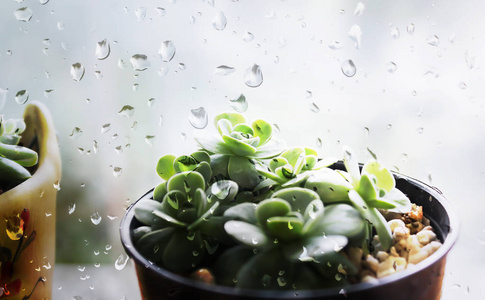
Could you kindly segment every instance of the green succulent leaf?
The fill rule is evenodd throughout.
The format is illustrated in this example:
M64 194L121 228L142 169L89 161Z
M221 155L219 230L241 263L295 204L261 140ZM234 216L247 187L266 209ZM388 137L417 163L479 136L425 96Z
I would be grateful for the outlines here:
M292 188L287 188L279 190L272 194L271 198L277 198L282 199L286 201L290 204L293 211L304 213L310 203L317 199L320 199L317 193L309 189L297 187L290 187Z
M351 206L346 204L336 204L327 206L325 212L321 225L321 227L326 235L342 235L348 237L349 239L362 237L365 231L366 223L357 210Z
M348 202L348 194L349 190L353 189L352 184L346 180L344 176L339 172L331 169L325 168L311 174L306 181L304 187L311 190L315 191L319 196L322 201L326 204L341 202Z
M161 229L150 232L142 236L135 244L138 251L145 257L149 260L156 263L161 261L163 256L164 251L167 243L170 239L175 229L170 227L165 228Z
M303 233L307 236L317 235L321 235L325 234L322 224L323 219L325 215L325 211L324 206L320 199L317 199L310 202L307 206L305 210L304 215L305 224L303 229Z
M382 200L395 206L394 208L387 208L391 211L398 213L405 213L409 212L412 208L412 204L410 200L403 192L396 188L394 188L383 197Z
M159 159L156 167L156 171L157 173L162 179L167 180L175 174L174 166L174 162L176 158L174 155L164 155Z
M281 216L285 216L290 213L292 209L290 204L286 201L282 199L272 198L263 201L259 203L256 209L256 217L258 222L261 226L266 227L269 218L274 217Z
M161 219L165 221L175 227L185 227L189 224L182 222L181 222L174 218L168 214L160 210L155 210L151 213L160 219Z
M369 200L374 200L377 198L378 194L376 184L368 174L363 174L360 179L359 184L357 190L362 197L370 206ZM374 175L372 177L375 179Z
M257 205L253 203L241 203L227 209L224 213L224 216L231 218L231 219L240 220L250 223L255 224L257 223L256 213L256 209Z
M153 215L153 211L158 210L162 210L162 204L159 202L152 200L145 199L136 203L134 207L134 211L136 219L140 222L146 225L152 225L160 223L160 221L157 217Z
M267 122L263 120L257 120L252 123L252 127L254 132L254 136L259 137L260 139L258 146L261 146L265 144L271 139L273 132L272 125Z
M224 228L228 234L234 238L241 243L254 248L262 248L266 246L269 242L268 238L261 228L257 226L243 221L232 220L224 223Z
M201 235L198 231L193 233L185 230L176 230L172 235L165 248L162 259L163 266L169 270L176 272L186 272L190 271L202 261L204 257L204 246Z
M197 151L193 153L190 155L200 163L201 162L206 162L210 164L211 163L211 159L209 154L205 151Z
M242 115L238 113L229 112L227 113L222 113L216 116L215 119L216 125L218 121L222 119L225 119L229 121L233 127L241 123L246 123L245 117Z
M362 171L363 174L367 174L366 173L374 175L377 180L377 186L379 189L383 189L389 193L395 186L395 181L394 177L390 171L386 168L384 168L381 164L374 160L370 160L364 164Z
M16 162L6 158L0 156L0 180L6 180L12 182L20 183L31 177L31 175L28 170Z
M246 157L250 156L256 153L256 148L246 143L228 135L224 134L222 138L225 144L230 150L234 155Z
M167 182L167 188L168 192L176 190L181 191L187 194L191 198L193 198L195 192L198 188L205 189L205 181L203 176L199 172L193 171L188 171L184 172L178 173L171 177Z
M347 171L350 175L351 181L353 186L358 186L358 185L360 178L360 173L358 163L352 150L348 147L344 147L344 159L343 159L345 167Z
M265 144L258 147L256 152L253 156L253 157L262 159L275 157L276 156L282 153L286 145L282 140L272 139L270 141Z
M24 167L28 167L33 166L37 163L38 159L38 155L35 151L28 148L16 145L12 145L0 143L0 157L3 157L13 161Z
M220 180L213 183L210 188L210 195L215 196L216 199L224 203L234 200L238 192L239 187L238 186L234 181L228 180Z
M221 119L216 122L216 126L219 132L219 134L224 135L222 134L230 135L233 130L233 126L229 120L225 119Z
M162 202L164 197L167 193L166 182L162 182L155 187L153 194L153 199L159 202Z
M271 236L279 240L287 242L301 237L304 224L303 220L300 218L292 216L274 216L276 217L271 217L267 219L266 227L268 230Z
M260 175L257 171L254 162L248 158L244 157L232 156L229 159L228 170L228 174L230 179L236 182L240 187L248 189L252 189L264 179Z
M234 126L233 131L236 131L245 134L249 136L254 136L254 132L252 128L246 124L241 123ZM258 140L259 142L259 139Z

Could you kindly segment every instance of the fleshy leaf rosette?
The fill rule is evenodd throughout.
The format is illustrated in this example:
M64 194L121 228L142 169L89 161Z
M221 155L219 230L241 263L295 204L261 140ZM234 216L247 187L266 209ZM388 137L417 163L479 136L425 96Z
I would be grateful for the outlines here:
M38 160L38 154L29 148L18 145L20 141L21 135L25 129L26 125L23 119L10 119L4 120L0 114L0 181L5 182L4 186L14 186L22 182L31 177L30 172L25 168L35 166Z
M164 183L165 189L159 188L159 197L163 196L161 202L147 199L138 202L134 208L136 220L145 225L135 229L133 235L137 249L152 262L157 263L174 272L185 272L191 270L203 261L205 254L212 254L217 247L218 241L206 233L205 228L214 228L221 221L216 221L216 225L211 225L211 217L222 201L231 201L237 192L237 185L233 182L231 187L235 187L235 191L223 192L216 192L220 190L215 188L216 193L212 193L210 198L205 191L206 183L203 175L197 171L192 170L175 173Z
M394 177L390 171L375 160L369 160L363 166L361 172L359 172L359 167L350 148L346 147L344 150L344 164L350 176L350 179L354 189L349 191L348 195L350 200L353 205L369 223L373 225L377 232L381 246L384 250L388 250L392 244L392 232L384 217L377 209L389 210L402 213L411 211L411 203L409 199L405 194L395 187L395 181Z
M284 143L276 139L272 139L273 133L273 128L271 124L261 119L255 120L250 126L246 121L243 115L236 113L222 113L215 117L215 124L219 134L212 135L205 132L197 132L195 139L201 148L213 155L211 165L214 175L229 179L237 182L240 187L247 189L252 189L264 179L255 168L256 160L274 157L283 152L284 148Z
M338 252L349 243L349 237L361 236L365 228L364 222L357 211L347 204L332 205L326 208L315 192L304 188L294 187L278 191L269 198L257 204L243 203L230 208L223 214L233 219L225 223L224 228L240 245L222 254L215 267L220 278L229 278L235 282L236 287L280 289L301 289L322 287L329 284L338 285L345 281L344 277L354 275L357 270L347 259ZM343 226L334 226L340 222L345 222ZM336 275L343 281L335 281ZM231 284L229 280L225 284Z

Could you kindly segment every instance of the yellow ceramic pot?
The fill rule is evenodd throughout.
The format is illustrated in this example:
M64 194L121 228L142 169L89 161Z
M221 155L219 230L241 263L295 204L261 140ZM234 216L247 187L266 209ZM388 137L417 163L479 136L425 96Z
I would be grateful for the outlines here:
M52 289L53 271L55 260L55 228L56 220L55 216L57 192L59 188L61 173L61 166L59 148L53 122L49 112L43 104L38 102L33 102L25 108L24 117L26 128L22 135L21 144L26 145L32 145L31 148L38 152L39 158L37 166L33 176L14 188L0 195L0 218L4 218L0 223L0 298L15 299L51 299Z

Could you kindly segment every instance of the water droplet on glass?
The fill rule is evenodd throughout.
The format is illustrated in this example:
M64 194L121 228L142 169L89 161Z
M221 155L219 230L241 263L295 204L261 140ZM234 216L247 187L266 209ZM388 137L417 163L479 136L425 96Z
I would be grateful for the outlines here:
M110 214L107 215L107 216L109 220L114 221L112 220L118 219L118 216Z
M438 78L440 74L439 73L438 69L432 66L427 66L425 69L424 75L430 75L436 78Z
M225 29L225 28L227 24L227 20L223 12L218 12L212 21L212 25L215 29L220 31Z
M199 108L191 110L191 114L189 116L189 121L192 126L197 129L202 129L206 127L208 123L208 115L204 108L203 107L199 107Z
M341 69L344 75L348 77L353 77L356 73L356 68L352 60L348 59L348 60L343 61L341 65Z
M151 135L146 135L145 137L145 141L149 146L153 146L153 141L155 138L155 136Z
M391 26L390 34L392 38L397 39L400 37L400 32L398 28L394 26L392 28Z
M392 129L392 124L387 124L386 126L386 130L388 130Z
M312 103L308 106L310 106L310 110L315 113L318 113L320 110L318 106L314 103Z
M157 12L159 16L165 16L166 14L166 9L165 9L161 7L158 7L154 9L157 11Z
M414 23L412 23L408 25L406 29L407 29L407 33L411 35L413 35L415 30L415 26Z
M118 68L122 69L126 69L126 62L125 64L124 60L120 59L118 61Z
M74 214L74 212L76 208L76 204L75 203L73 204L68 206L68 212L70 216L73 212Z
M468 50L465 53L465 58L467 66L470 70L474 68L475 66L475 56L471 55Z
M438 46L440 41L438 36L434 35L430 36L426 40L429 45L437 47Z
M110 46L106 39L103 40L97 43L96 48L95 55L98 60L103 60L107 58L109 56L110 52Z
M55 90L51 89L46 90L44 91L44 95L47 99L50 95L50 94ZM1 106L0 104L0 108L1 110Z
M306 100L307 99L308 99L312 97L313 95L311 91L307 90L305 93Z
M343 46L340 42L336 41L334 41L332 42L327 46L331 49L334 50L339 50L343 48Z
M362 34L361 27L358 25L356 24L352 26L348 33L348 37L353 41L354 41L356 49L360 49L361 47L361 40Z
M24 8L20 8L13 12L16 18L18 21L27 22L32 18L33 13L31 9L27 7L22 7Z
M287 282L285 278L283 277L278 277L277 280L278 285L281 287L282 287L286 286Z
M17 92L15 96L15 100L18 104L22 105L26 103L27 102L29 98L29 94L28 91L24 90L21 90Z
M77 267L78 271L83 272L85 271L85 266L79 266Z
M174 56L176 52L176 48L174 44L171 40L168 40L163 42L158 52L162 60L162 61L167 62L171 61Z
M245 42L249 42L253 40L254 40L254 35L251 33L250 32L246 32L243 38L244 43Z
M317 138L316 143L317 147L320 148L322 147L322 142L321 138Z
M116 260L115 262L115 266L116 270L123 270L125 267L128 261L128 257L129 258L126 254L121 254Z
M60 31L64 30L65 27L63 22L59 21L58 23L57 21L57 29Z
M122 107L122 109L117 113L121 116L128 117L126 118L131 118L134 114L134 107L133 107L129 105L126 105Z
M78 127L75 127L72 131L70 135L68 136L72 139L76 139L78 138L82 135L83 131Z
M120 167L114 167L113 169L113 173L114 177L118 177L120 176L122 172L122 168Z
M109 131L111 128L111 124L109 123L107 123L103 125L102 124L101 133L105 133Z
M90 216L91 222L95 225L99 225L102 220L102 218L100 214L97 211L90 215L92 216Z
M147 8L145 7L140 7L136 9L135 12L134 11L137 20L140 21L144 20L146 16Z
M178 66L180 70L185 70L186 69L186 65L183 63L179 63Z
M158 75L162 77L166 76L167 75L169 71L169 67L168 64L162 64L162 67L161 65L159 72L158 70Z
M6 97L8 90L9 89L4 89L0 88L0 111L1 111L5 103Z
M275 64L278 64L279 62L279 56L275 56L274 60L273 60Z
M229 66L223 65L219 65L214 72L214 74L224 76L228 75L235 72L235 68Z
M394 73L397 69L397 65L393 62L388 62L386 66L387 71L390 73Z
M419 134L422 134L424 132L424 128L423 127L419 127L417 130L418 135Z
M246 97L242 94L236 99L229 99L231 107L232 108L237 112L241 113L246 111L248 107L248 102L247 104Z
M76 81L80 81L83 77L85 72L85 69L83 65L79 63L76 63L72 64L70 72L71 74L72 79Z
M365 5L361 2L359 2L359 4L358 2L354 11L354 16L361 16L363 13L365 9Z
M467 87L466 83L464 82L460 82L458 86L460 89L466 89Z
M42 5L44 5L48 3L50 1L48 0L39 0L39 3Z
M142 54L135 54L130 58L130 62L134 70L139 71L143 71L145 70L151 65L146 55Z
M254 64L251 68L247 68L244 80L245 78L245 84L250 87L257 87L261 85L263 81L263 75L261 69L259 65Z

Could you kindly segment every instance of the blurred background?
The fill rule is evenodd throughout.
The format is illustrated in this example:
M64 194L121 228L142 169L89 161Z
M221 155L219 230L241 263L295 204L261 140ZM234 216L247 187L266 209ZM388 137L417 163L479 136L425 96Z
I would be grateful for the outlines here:
M133 266L122 249L119 239L118 226L126 208L160 181L155 172L158 157L166 154L185 155L194 151L193 132L205 128L214 130L212 118L222 111L243 111L248 119L263 118L278 126L278 138L286 139L290 146L303 145L316 148L321 156L342 157L342 145L351 146L363 162L373 153L387 166L439 188L451 202L461 218L460 240L449 254L442 299L480 299L485 292L485 203L485 137L484 33L483 2L479 0L453 1L359 1L151 0L140 1L128 0L2 0L0 4L0 113L10 118L20 118L28 101L39 100L48 106L56 123L63 163L63 176L58 197L56 262L53 299L140 299Z

